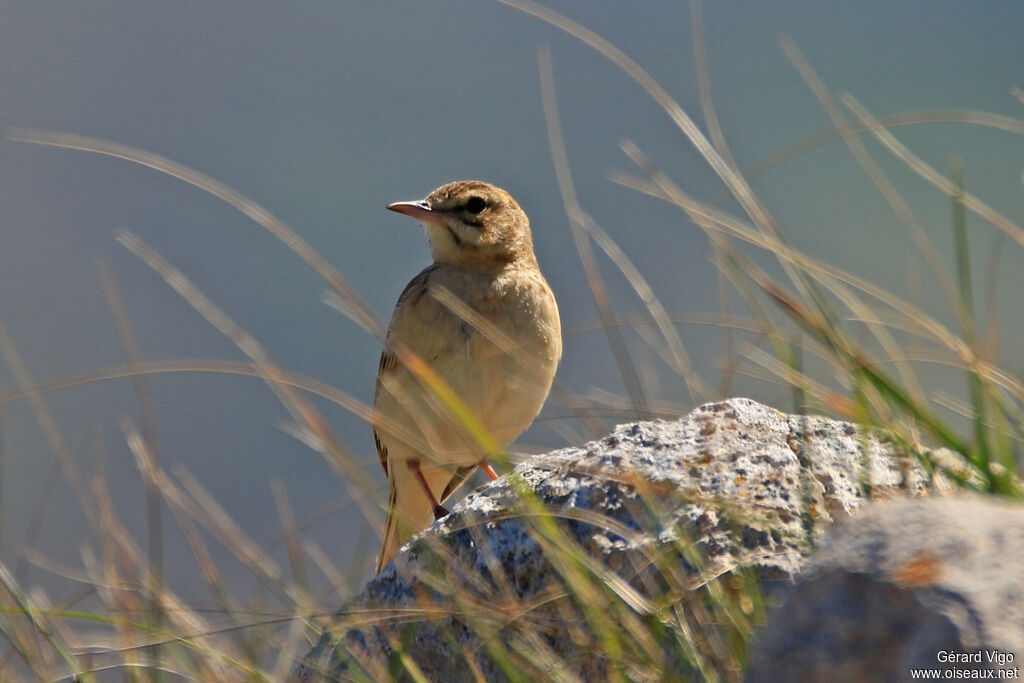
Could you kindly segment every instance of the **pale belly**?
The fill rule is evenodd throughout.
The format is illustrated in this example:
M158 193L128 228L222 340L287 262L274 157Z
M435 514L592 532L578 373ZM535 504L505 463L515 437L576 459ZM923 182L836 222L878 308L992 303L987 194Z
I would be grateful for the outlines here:
M499 344L446 309L438 308L430 326L419 335L407 335L409 349L421 357L458 398L463 406L454 408L405 367L398 367L388 376L384 391L377 392L376 409L378 414L401 429L377 428L387 443L390 457L396 459L425 458L439 465L472 466L487 456L483 442L474 436L470 422L458 416L458 411L465 407L499 447L511 443L528 427L540 410L549 392L561 352L561 340L557 317L538 315L538 307L555 306L545 285L539 297L517 296L518 306L497 298L492 305L503 306L500 328L504 338ZM487 315L487 303L474 307Z
M442 362L434 362L430 366L460 400L462 406L453 406L446 402L433 390L424 387L418 378L403 368L394 373L388 391L382 392L377 401L377 412L393 424L400 425L402 433L415 435L416 444L388 429L379 429L388 441L405 441L408 448L390 448L391 455L409 458L424 456L438 464L470 466L486 457L485 444L473 432L471 421L459 416L458 411L465 409L500 447L511 443L529 426L540 410L549 391L557 361L497 354L481 359L472 355L467 347L464 353L451 354Z

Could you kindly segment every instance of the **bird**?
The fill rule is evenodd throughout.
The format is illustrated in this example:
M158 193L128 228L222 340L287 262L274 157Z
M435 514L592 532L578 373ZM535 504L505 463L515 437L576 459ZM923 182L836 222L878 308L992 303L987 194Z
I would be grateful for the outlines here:
M427 375L438 378L502 448L516 439L534 421L548 395L562 354L561 324L556 300L539 267L526 214L507 191L485 182L470 180L444 184L421 200L391 203L386 208L421 221L425 229L433 262L412 279L399 296L386 334L375 387L373 421L374 440L389 486L386 523L375 570L378 576L410 538L447 513L443 503L478 466L494 479L479 440L469 434L464 417L461 422Z

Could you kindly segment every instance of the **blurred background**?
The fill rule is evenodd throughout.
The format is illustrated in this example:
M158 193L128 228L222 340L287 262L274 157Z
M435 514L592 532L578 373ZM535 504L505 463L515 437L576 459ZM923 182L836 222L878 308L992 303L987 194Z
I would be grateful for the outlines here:
M717 178L661 108L608 59L559 30L506 5L476 1L441 2L1 3L0 130L25 127L96 137L139 148L189 166L256 200L314 246L385 321L405 283L429 262L419 224L383 209L391 201L417 199L448 180L480 178L509 189L532 219L538 258L560 302L566 341L558 381L593 404L600 427L585 425L554 398L513 450L523 454L584 441L632 418L622 377L600 324L559 193L547 136L538 70L538 50L549 48L566 149L580 202L635 264L670 313L708 391L696 398L633 328L622 331L653 415L682 415L700 401L742 394L791 411L791 389L756 377L743 353L764 340L738 331L728 343L715 315L746 315L734 296L725 310L708 237L677 208L608 180L613 173L642 174L619 149L620 140L631 139L687 192L730 211L738 211ZM214 197L167 175L121 160L2 139L0 148L0 322L31 380L42 385L126 362L98 272L111 271L144 361L246 358L116 239L128 229L158 251L257 340L282 368L328 383L366 403L371 402L380 342L321 301L326 285L298 257L251 220ZM778 45L789 35L831 90L850 92L876 116L928 110L980 110L1022 119L1024 104L1010 90L1024 85L1024 5L1016 1L907 3L869 2L708 3L703 12L709 77L721 124L740 169L749 169L831 128L828 118ZM150 375L161 467L193 475L243 530L284 566L285 551L272 482L286 493L304 540L315 545L358 585L370 576L378 538L340 479L321 456L288 433L289 415L265 384L252 377L195 372ZM796 247L899 293L949 323L953 320L911 239L840 141L783 160L752 180L753 187ZM77 589L84 557L97 543L32 409L24 400L6 400L0 418L0 557L27 587L42 586L56 599ZM139 422L139 405L129 378L47 393L43 399L85 483L100 472L127 527L144 548L147 534L145 487L118 422ZM553 0L547 5L592 29L636 60L702 125L688 3ZM1021 137L988 127L934 123L897 128L896 136L944 174L962 159L968 189L1015 221L1024 220ZM999 324L1001 362L1021 371L1020 249L978 218L969 218L977 296L990 304L982 324ZM914 211L946 263L952 266L950 201L865 137L869 149ZM384 482L367 424L332 403L314 402L377 486L366 493L376 505L383 500ZM177 525L164 510L165 582L196 605L207 599L199 572ZM620 318L642 319L647 309L612 261L599 252L597 260ZM228 551L215 549L215 560L240 596L252 593L256 583ZM935 395L963 393L963 375L937 368L923 374ZM9 397L19 384L9 365L2 365L0 392ZM324 592L327 578L313 570L309 581Z

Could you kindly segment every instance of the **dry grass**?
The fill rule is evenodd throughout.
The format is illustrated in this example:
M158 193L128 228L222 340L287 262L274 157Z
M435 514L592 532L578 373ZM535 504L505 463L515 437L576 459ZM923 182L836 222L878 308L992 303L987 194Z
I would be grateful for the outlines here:
M694 403L719 395L695 369L677 328L681 324L711 324L721 329L728 387L730 373L741 372L792 387L797 405L866 425L902 445L927 467L944 469L963 486L996 495L1019 497L1024 380L995 362L998 329L978 330L966 221L981 220L1024 247L1024 229L967 191L959 175L948 178L915 155L894 136L893 129L942 121L1024 134L1024 122L981 112L916 112L876 118L849 94L833 95L790 41L782 47L836 128L786 149L745 174L736 166L715 113L703 49L699 5L693 5L694 45L706 135L660 84L619 49L575 22L526 0L500 0L574 35L623 70L652 97L714 170L744 213L733 216L681 188L628 140L622 148L640 174L615 174L612 180L674 205L706 234L727 286L717 314L681 317L666 310L641 272L579 203L561 136L551 56L540 52L540 75L553 157L576 248L627 396L589 400L558 384L552 394L564 415L600 431L597 414L625 418L677 414L681 407L659 404L650 394L623 334L630 329L684 380ZM84 588L58 601L25 589L0 565L1 679L33 676L39 680L194 680L199 681L280 680L329 620L334 630L397 617L383 612L348 612L327 620L337 604L318 604L304 585L309 562L349 593L344 575L318 548L302 542L284 490L275 491L291 567L279 567L188 473L162 462L146 377L159 372L210 372L257 376L274 392L295 423L295 432L335 468L368 518L379 524L380 504L365 494L378 488L309 399L318 395L369 421L372 409L343 391L279 367L256 340L140 238L125 232L118 239L248 357L248 362L142 362L112 274L104 269L101 279L124 350L125 364L42 386L34 381L2 327L0 349L19 386L0 402L28 401L86 519L102 543L87 549L75 574ZM524 488L522 510L563 581L545 600L559 604L581 650L603 652L609 680L660 680L685 670L706 680L738 680L763 608L757 583L743 570L702 575L697 583L678 566L705 567L695 544L681 543L649 551L663 581L646 593L594 562ZM912 237L956 320L955 329L894 293L795 248L750 187L750 179L794 155L841 139ZM141 549L117 517L103 475L82 476L46 406L45 394L92 382L131 379L142 410L141 425L123 422L123 434L143 474L149 498L149 546ZM273 234L325 280L332 305L379 339L384 328L342 276L293 231L253 201L190 168L123 145L66 134L17 130L10 139L119 157L179 178L227 202ZM489 655L512 680L576 680L573 663L550 651L541 635L553 625L532 620L533 604L495 606L465 598L439 575L433 584L463 621L480 634ZM867 137L951 199L956 266L946 268L925 231L868 150ZM213 618L179 599L162 581L161 509L167 509L186 539L217 610ZM503 455L462 402L411 353L405 358L491 458ZM240 604L212 559L211 537L258 580L264 596L258 604ZM644 315L616 313L593 246L609 257L647 309ZM959 367L966 377L964 398L927 395L917 375L924 362ZM403 675L421 681L422 674L397 641L390 669L351 673L356 679ZM933 445L950 448L959 460L935 464L926 454ZM412 621L439 616L432 607L401 616ZM768 254L784 277L775 277L759 264ZM736 294L747 310L734 311ZM452 300L452 310L473 319ZM651 496L652 509L665 504Z

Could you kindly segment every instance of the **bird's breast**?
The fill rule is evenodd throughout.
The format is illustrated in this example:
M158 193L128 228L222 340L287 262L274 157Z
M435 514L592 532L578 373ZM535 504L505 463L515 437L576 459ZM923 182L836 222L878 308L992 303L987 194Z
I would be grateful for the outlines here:
M560 323L554 297L539 271L514 271L491 274L462 271L441 266L430 272L420 292L406 300L407 310L397 311L391 330L445 382L498 442L507 445L526 429L538 413L550 389L561 353ZM435 457L465 464L474 462L473 449L459 429L440 427L451 420L437 415L438 401L429 395L431 391L402 368L396 368L392 383L401 383L403 399L388 394L378 395L377 408L405 424L417 422L415 429L430 442Z

